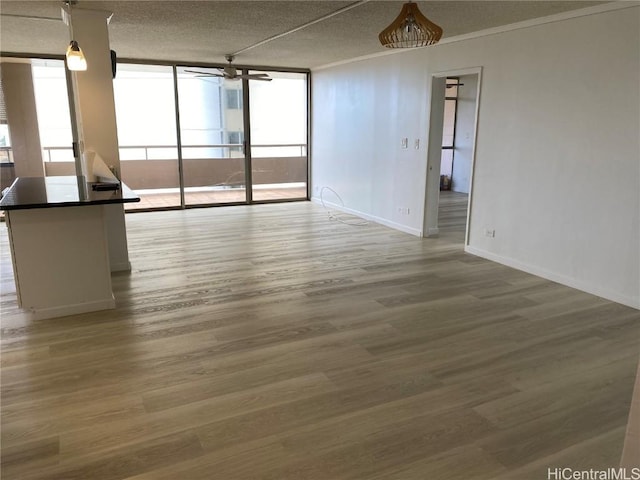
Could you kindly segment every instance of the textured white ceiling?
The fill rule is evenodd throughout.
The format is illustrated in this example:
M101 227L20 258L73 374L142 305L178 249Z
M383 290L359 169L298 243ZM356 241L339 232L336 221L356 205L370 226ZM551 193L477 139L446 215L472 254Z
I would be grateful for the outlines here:
M90 8L110 11L114 13L109 29L111 46L123 58L199 63L224 63L224 56L319 18L355 2L314 0L294 1L114 1L80 0L75 8ZM244 65L309 68L385 51L376 37L399 13L403 1L380 1L372 0L331 18L238 55L236 62ZM422 12L433 21L443 27L445 38L604 3L600 1L508 1L417 1ZM12 15L60 18L61 1L12 1L0 0L0 51L8 52L57 55L63 53L69 40L68 31L61 21L18 17Z

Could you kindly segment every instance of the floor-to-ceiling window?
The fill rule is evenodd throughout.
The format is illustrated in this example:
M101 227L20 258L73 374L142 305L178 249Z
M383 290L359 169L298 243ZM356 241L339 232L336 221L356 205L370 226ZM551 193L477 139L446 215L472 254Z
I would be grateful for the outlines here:
M252 198L256 201L307 198L307 75L303 73L275 72L268 71L271 81L249 80L251 142Z
M141 203L127 205L127 209L179 208L193 206L276 201L307 198L308 73L238 69L239 78L225 78L222 70L214 67L180 66L169 64L146 64L129 61L119 62L113 83L120 159L120 176L142 199ZM76 169L73 146L73 135L67 83L69 79L62 59L31 59L32 74L45 175L75 175ZM268 74L269 81L247 80L244 76L253 73ZM7 140L0 148L5 163L10 161L10 147ZM8 124L0 122L0 134L8 139Z
M64 175L75 175L75 162L72 144L73 140L66 74L63 60L47 59L31 59L31 66L38 126L45 175L49 176Z
M268 71L270 81L230 79L224 77L219 69L210 67L119 64L114 84L122 174L122 179L142 197L141 204L132 204L129 208L159 208L182 205L193 206L285 200L306 198L308 165L307 146L308 90L306 73ZM246 140L246 126L251 130L250 152Z
M126 209L177 207L181 205L177 139L173 67L160 65L122 64L117 65L117 73L114 83L114 90L121 171L121 179L141 197L141 203L126 204Z
M246 202L246 187L244 141L244 115L242 82L238 80L231 80L220 77L218 69L179 67L178 72L178 90L181 146L185 199L186 205L198 205Z

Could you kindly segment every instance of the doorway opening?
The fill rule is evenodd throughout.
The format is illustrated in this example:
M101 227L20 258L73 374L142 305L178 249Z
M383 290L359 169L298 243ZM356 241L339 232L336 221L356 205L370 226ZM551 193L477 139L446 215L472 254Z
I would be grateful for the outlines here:
M427 180L425 198L425 209L424 230L425 236L440 236L465 245L468 241L468 235L472 189L473 168L474 162L481 73L480 68L446 72L432 76L432 81Z

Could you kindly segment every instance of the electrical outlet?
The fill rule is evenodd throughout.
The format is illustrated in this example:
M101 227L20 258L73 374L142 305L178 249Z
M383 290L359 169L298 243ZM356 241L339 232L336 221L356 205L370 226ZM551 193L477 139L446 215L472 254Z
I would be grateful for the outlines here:
M401 148L403 149L407 149L408 147L408 138L405 137L401 139Z
M486 237L493 238L495 237L495 230L493 229L485 229L485 231L484 232Z
M417 150L421 149L420 148L420 139L415 139L414 144L414 148Z

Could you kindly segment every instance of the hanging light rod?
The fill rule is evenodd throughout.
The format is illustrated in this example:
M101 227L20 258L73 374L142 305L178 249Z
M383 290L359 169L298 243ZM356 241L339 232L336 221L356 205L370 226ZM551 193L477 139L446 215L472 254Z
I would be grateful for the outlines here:
M274 35L254 44L232 53L231 55L236 56L249 50L260 46L283 37L296 32L313 25L343 13L364 4L369 2L371 0L360 0L327 14L314 20L310 21L292 29L282 33Z

